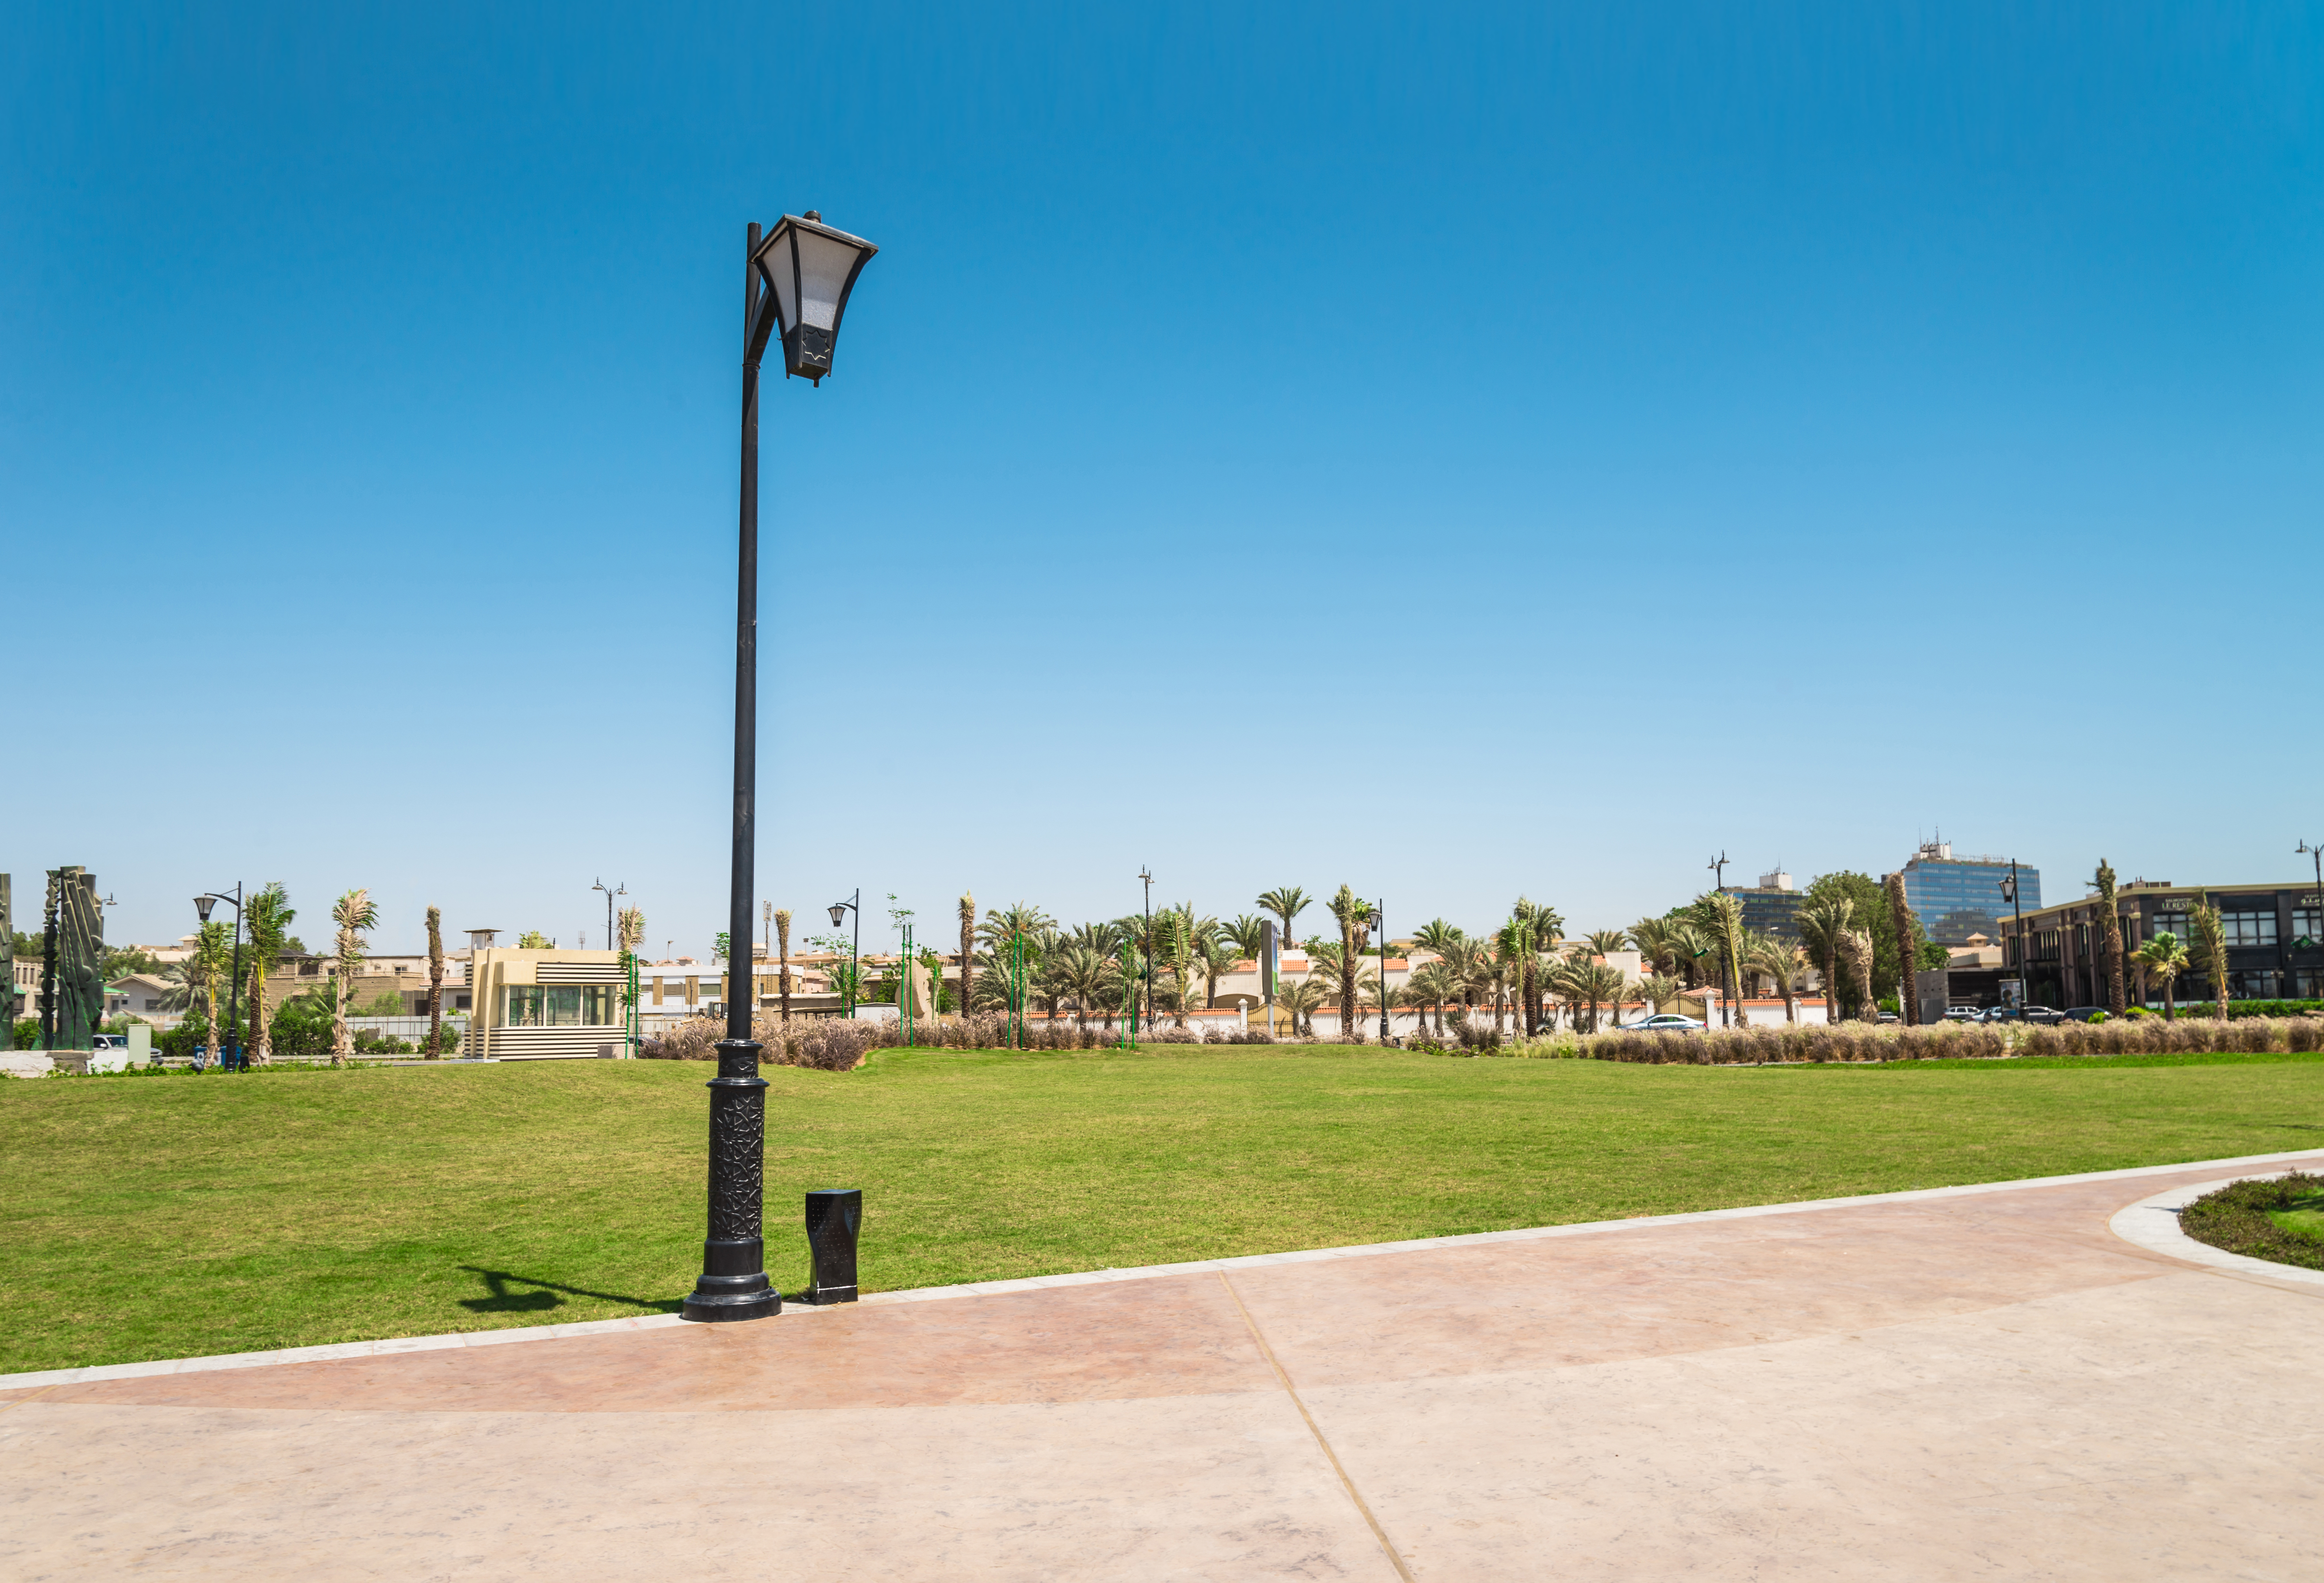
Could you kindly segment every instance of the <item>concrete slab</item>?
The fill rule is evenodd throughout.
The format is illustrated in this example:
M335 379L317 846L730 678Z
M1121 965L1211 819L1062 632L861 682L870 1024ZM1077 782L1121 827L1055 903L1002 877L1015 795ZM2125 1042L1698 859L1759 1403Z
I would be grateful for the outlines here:
M613 1578L670 1569L709 1578L807 1570L839 1577L1471 1578L2306 1578L2324 1532L2324 1450L2306 1421L2324 1392L2324 1288L2244 1276L2125 1240L2108 1224L2132 1204L2228 1174L2216 1162L2164 1171L1486 1238L1450 1238L1357 1256L1273 1258L844 1308L747 1327L622 1326L517 1345L449 1346L58 1382L0 1392L0 1576Z

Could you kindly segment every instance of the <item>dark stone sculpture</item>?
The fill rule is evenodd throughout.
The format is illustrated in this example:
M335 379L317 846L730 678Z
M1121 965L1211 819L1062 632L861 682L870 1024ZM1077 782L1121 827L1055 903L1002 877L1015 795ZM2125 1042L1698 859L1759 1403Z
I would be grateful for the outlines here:
M77 864L50 871L44 1029L47 1050L86 1051L102 1023L104 1004L102 919L93 876Z

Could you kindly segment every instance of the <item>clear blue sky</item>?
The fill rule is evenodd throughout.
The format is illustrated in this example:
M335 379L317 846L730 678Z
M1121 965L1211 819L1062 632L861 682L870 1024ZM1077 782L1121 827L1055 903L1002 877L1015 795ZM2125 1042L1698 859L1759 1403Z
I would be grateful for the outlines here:
M2039 864L2056 900L2097 862L2179 881L2292 878L2295 839L2324 834L2315 715L2324 380L2324 16L2307 6L11 6L0 70L0 497L11 679L0 857L24 898L45 866L86 862L116 897L113 939L174 938L199 888L282 878L315 943L333 894L372 887L386 949L416 945L421 913L601 943L594 877L626 882L660 942L700 952L724 918L742 228L807 207L878 242L824 387L775 382L766 400L762 892L807 917L857 885L942 922L961 889L1077 918L1130 911L1149 863L1157 897L1228 915L1279 883L1385 894L1396 930L1435 914L1489 927L1521 890L1594 927L1686 900L1722 848L1742 871L1894 868L1926 832Z

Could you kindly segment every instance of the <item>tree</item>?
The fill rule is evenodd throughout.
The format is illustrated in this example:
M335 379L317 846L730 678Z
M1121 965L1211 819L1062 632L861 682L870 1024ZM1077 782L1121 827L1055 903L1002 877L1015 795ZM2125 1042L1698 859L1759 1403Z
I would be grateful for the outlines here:
M1051 970L1064 994L1074 1001L1078 1027L1087 1028L1090 1011L1106 1008L1108 992L1119 992L1112 980L1118 968L1110 953L1084 942L1071 941L1058 946L1050 957Z
M272 1059L271 1026L266 997L266 980L279 962L289 941L289 925L296 918L296 912L289 906L286 888L279 881L270 881L249 898L246 910L249 967L247 1029L251 1058L255 1064L266 1065Z
M2188 914L2190 932L2194 938L2193 956L2211 980L2217 1017L2224 1022L2229 1016L2230 989L2224 925L2219 907L2209 900L2207 893L2199 889Z
M1722 989L1722 1025L1733 1024L1740 1015L1741 958L1743 953L1742 907L1739 898L1723 890L1715 890L1698 898L1691 909L1695 921L1718 951L1724 975Z
M1590 932L1583 938L1593 954L1604 956L1633 948L1630 932L1620 929L1602 929Z
M1204 973L1206 981L1205 1005L1213 1008L1217 1008L1220 978L1234 971L1240 959L1240 944L1228 931L1223 929L1197 943L1197 960Z
M354 990L354 980L364 958L364 934L376 925L376 908L368 897L367 889L357 888L344 894L333 907L333 922L337 925L331 1063L335 1067L344 1066L354 1053L352 1033L347 1021L348 1008Z
M2101 907L2100 931L2100 954L2107 977L2107 1009L2110 1015L2120 1016L2126 1008L2124 944L2116 900L2116 874L2102 857L2092 880Z
M1805 949L1821 971L1824 983L1828 1023L1841 1021L1840 937L1854 925L1854 901L1845 894L1835 894L1805 902L1795 914L1795 923L1800 931Z
M1277 1006L1290 1017L1292 1035L1296 1037L1303 1031L1313 1037L1312 1015L1326 1002L1325 986L1313 976L1278 985Z
M1510 917L1496 934L1494 943L1496 962L1517 986L1523 1007L1519 1023L1520 1032L1528 1038L1536 1031L1535 1008L1537 960L1533 917L1520 915Z
M215 1047L221 1025L218 1006L220 984L230 971L232 954L226 925L221 920L198 925L189 968L188 982L197 985L207 1004L207 1026L213 1036L205 1042Z
M529 930L521 934L517 942L517 949L552 949L554 943L540 931ZM726 953L727 934L723 932L716 935L713 954L715 960L724 960Z
M1865 874L1844 870L1819 877L1808 886L1805 895L1808 904L1844 895L1853 902L1852 926L1865 931L1873 943L1875 983L1898 982L1906 961L1917 959L1925 933L1916 919L1912 921L1912 936L1905 950L1899 950L1895 921L1883 887ZM1875 1014L1874 1003L1868 1001L1859 1009L1859 1014L1869 1017Z
M959 928L960 990L959 1004L964 1014L973 1003L973 975L977 907L972 893L964 891L957 903Z
M2147 973L2161 984L2166 1021L2175 1019L2174 982L2190 964L2190 954L2186 946L2173 932L2157 931L2154 936L2140 947L2135 956Z
M788 908L778 908L774 916L777 935L779 1014L780 1021L787 1025L791 1019L791 984L788 965L788 945L792 916ZM963 962L964 985L965 989L968 969L968 959L964 949ZM968 1001L964 994L963 1008L966 1009Z
M109 950L106 953L100 971L104 980L109 983L136 973L157 976L161 972L163 964L151 953L136 947L123 947Z
M1647 917L1639 919L1629 927L1628 933L1635 946L1640 952L1647 974L1670 973L1676 971L1672 941L1674 921L1667 918Z
M1913 943L1911 953L1900 950L1896 954L1899 1010L1906 1026L1917 1026L1919 1018L1913 969L1917 963L1919 941L1914 915L1908 902L1902 871L1886 875L1884 884L1895 940Z
M1873 937L1868 930L1852 927L1842 931L1838 943L1840 957L1848 969L1863 1019L1877 1021L1873 976L1877 956Z
M1340 928L1342 958L1350 966L1341 976L1342 1037L1352 1037L1357 1019L1357 958L1361 953L1369 932L1368 918L1370 905L1356 896L1344 882L1327 904Z
M1368 971L1363 954L1345 955L1340 946L1323 941L1314 953L1314 968L1310 981L1318 985L1323 997L1317 1006L1337 999L1342 1008L1341 1037L1344 1040L1356 1039L1360 1022L1351 1008L1358 1008L1367 994L1378 990L1381 980Z
M1280 940L1286 945L1295 939L1294 924L1296 916L1310 905L1311 900L1300 887L1281 887L1262 893L1256 899L1256 904L1262 911L1273 914L1280 923Z
M1764 973L1774 981L1776 992L1784 1002L1786 1024L1797 1021L1794 979L1800 966L1801 952L1799 945L1770 935L1762 935L1754 940L1747 954L1747 966L1756 973Z
M1262 953L1264 919L1257 914L1237 915L1232 923L1222 926L1222 934L1226 940L1231 943L1240 958L1257 962Z
M1652 973L1643 978L1637 988L1652 1013L1659 1013L1676 999L1682 985L1675 977Z
M1413 937L1413 945L1416 950L1426 951L1439 957L1446 955L1452 946L1466 938L1462 930L1439 917L1431 920L1416 932Z
M1592 961L1582 971L1590 976L1593 1011L1597 1000L1601 999L1608 1004L1613 1027L1619 1029L1622 1000L1629 988L1621 971L1609 963Z
M1420 1008L1434 1008L1436 1033L1441 1036L1444 1031L1444 1005L1458 998L1459 982L1441 960L1425 964L1412 972L1406 986L1410 1004Z
M429 1026L424 1058L430 1061L441 1060L441 1031L442 988L445 968L440 908L431 903L425 913L429 978L427 1003Z

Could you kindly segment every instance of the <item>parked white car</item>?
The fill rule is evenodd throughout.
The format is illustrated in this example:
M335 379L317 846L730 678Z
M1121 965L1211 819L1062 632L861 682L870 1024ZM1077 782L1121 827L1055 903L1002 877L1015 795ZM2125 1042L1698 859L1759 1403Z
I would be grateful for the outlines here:
M1701 1031L1707 1026L1700 1020L1675 1014L1657 1014L1640 1022L1626 1025L1628 1031L1690 1033Z

